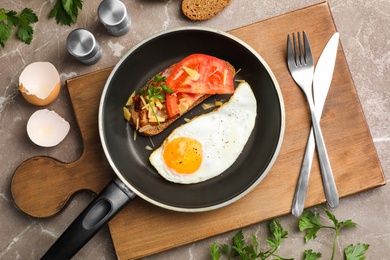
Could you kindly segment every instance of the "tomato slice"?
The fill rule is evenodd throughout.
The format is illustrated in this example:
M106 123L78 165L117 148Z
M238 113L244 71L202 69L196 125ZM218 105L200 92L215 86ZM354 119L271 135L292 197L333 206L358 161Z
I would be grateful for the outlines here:
M198 100L204 94L182 93L178 92L180 93L176 93L170 94L166 93L166 104L168 113L170 117L172 117L178 114L182 113L186 110Z
M172 94L166 93L166 104L168 113L170 117L172 117L180 113L179 106L177 96L174 94Z
M234 93L234 89L233 74L225 62L215 57L203 54L192 54L184 59L175 66L167 79L166 84L172 89L174 93L182 92L186 93L209 94L230 94Z

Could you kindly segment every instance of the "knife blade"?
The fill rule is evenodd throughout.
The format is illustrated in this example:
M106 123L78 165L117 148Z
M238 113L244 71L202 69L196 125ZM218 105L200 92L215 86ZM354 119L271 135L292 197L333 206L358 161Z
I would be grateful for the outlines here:
M315 114L320 120L322 113L326 98L332 79L337 54L339 38L339 33L335 32L326 45L317 63L313 80L313 95L315 107ZM292 214L297 217L301 215L303 211L312 163L315 147L313 128L311 128L299 176L294 197L292 208ZM339 198L337 188L332 174L328 175L322 173L322 177L326 199L330 207L334 208L338 206L339 202Z

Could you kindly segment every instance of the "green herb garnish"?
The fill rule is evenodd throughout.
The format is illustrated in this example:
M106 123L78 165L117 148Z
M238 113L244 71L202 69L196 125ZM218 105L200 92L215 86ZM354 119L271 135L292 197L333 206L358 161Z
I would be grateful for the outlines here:
M221 245L222 252L228 256L228 259L232 259L232 258L237 256L241 259L245 260L260 259L266 259L270 257L273 259L280 259L278 260L286 259L274 254L280 246L284 238L287 238L288 232L284 230L278 219L274 219L269 222L269 229L272 234L271 238L266 239L269 249L265 251L261 251L259 243L255 235L251 234L251 244L247 244L242 231L237 232L233 238L231 247L225 244ZM215 243L213 243L210 254L211 254L213 260L217 260L221 258L221 254L219 250L219 246Z
M165 100L165 93L173 94L171 93L173 93L172 89L168 87L165 83L166 79L166 77L160 75L156 75L150 83L147 88L146 92L142 90L141 89L140 94L144 96L147 101L149 106L152 111L153 115L154 115L159 126L161 125L160 123L153 105L152 106L151 100L155 99L160 100Z
M164 84L161 85L161 86L164 91L170 94L174 93L173 92L173 90L171 88Z
M23 43L30 44L32 40L34 31L30 25L38 21L37 15L29 8L24 8L20 14L18 15L16 11L10 10L5 10L4 8L0 8L0 45L4 48L7 41L12 33L12 27L18 28L17 32L17 36Z
M242 231L238 231L232 240L232 245L230 248L227 244L219 245L215 243L212 244L210 254L213 260L217 260L222 257L222 253L227 256L228 260L233 259L252 260L259 259L263 260L269 258L280 260L285 259L276 254L277 249L281 246L283 239L287 238L288 232L284 230L278 219L269 221L269 229L273 236L273 237L266 239L269 249L265 251L259 250L259 245L258 238L251 233L251 243L247 244ZM322 225L320 219L320 214L316 211L308 210L304 210L303 214L298 224L299 229L306 232L304 239L306 243L312 239L316 238L319 230L323 229L334 230L335 234L333 243L331 260L334 258L335 249L340 230L345 227L355 227L358 225L351 220L340 221L329 211L322 207L318 207L324 210L326 214L331 221L333 225ZM368 244L362 244L358 243L357 245L350 245L344 249L344 256L346 260L364 260L369 246ZM304 251L304 260L316 260L321 258L322 254L319 252L314 252L310 249Z
M156 75L155 76L153 80L155 82L160 82L164 81L165 83L166 77L162 76L158 74Z
M49 16L50 18L55 17L57 24L66 25L70 26L71 24L76 22L77 20L79 8L81 10L83 6L83 1L81 0L57 0L56 4L55 4L53 9L50 11Z
M311 249L307 250L305 250L305 260L316 260L320 258L321 258L322 254L318 252L313 252L313 250Z
M351 244L348 247L344 249L344 253L346 258L346 260L364 260L365 258L365 254L369 247L369 245L367 244L361 244L359 243L355 246Z
M332 222L334 226L325 225L321 225L319 213L307 210L304 210L303 214L299 222L299 231L306 231L305 240L307 242L313 238L313 239L317 237L317 234L320 229L332 229L335 231L335 235L333 241L332 254L331 259L333 259L335 251L340 230L345 227L355 227L358 225L351 220L342 221L338 221L336 217L329 211L321 207L326 213L328 217Z
M149 100L154 98L160 100L165 100L165 96L163 92L162 92L160 88L151 86L147 89L148 99Z

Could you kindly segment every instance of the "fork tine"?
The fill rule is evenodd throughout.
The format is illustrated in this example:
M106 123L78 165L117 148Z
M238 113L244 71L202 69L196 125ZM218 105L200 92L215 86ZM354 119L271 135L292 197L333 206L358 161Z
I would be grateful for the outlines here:
M293 44L294 56L295 62L297 66L300 65L299 53L300 53L298 48L297 47L297 43L296 38L294 33L292 33L293 40Z
M301 36L300 32L297 32L297 38L298 46L297 50L299 51L296 51L300 53L296 54L297 58L298 60L299 58L299 65L305 64L305 59L304 54L305 54L302 47L302 43Z
M296 67L296 61L292 46L291 42L290 35L288 35L287 40L287 58L288 66L289 68L294 67Z
M311 50L306 33L303 31L304 44L305 52L305 63L308 64L313 64L313 62L314 64Z

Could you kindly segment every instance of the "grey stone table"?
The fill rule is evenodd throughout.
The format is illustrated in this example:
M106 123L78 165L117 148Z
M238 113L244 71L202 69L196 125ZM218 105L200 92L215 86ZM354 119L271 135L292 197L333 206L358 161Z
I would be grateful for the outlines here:
M54 19L48 18L48 13L53 7L55 1L22 1L0 1L0 8L19 11L26 7L32 8L39 18L39 22L33 25L34 39L30 45L22 44L13 34L4 48L0 48L0 210L0 259L38 259L53 242L88 203L94 197L89 193L81 193L75 196L67 208L60 214L53 218L42 220L32 218L19 211L14 204L10 191L11 178L18 165L28 158L38 155L48 155L69 163L76 160L82 152L81 138L77 128L69 97L63 90L56 101L48 106L66 119L71 125L70 133L59 146L52 148L41 148L30 142L26 133L26 124L29 117L37 108L26 103L17 89L19 75L25 66L33 62L45 60L53 63L59 71L62 85L66 79L115 65L122 56L136 44L147 37L163 30L190 25L201 25L226 31L321 2L314 0L279 1L259 0L232 0L231 4L218 15L208 21L194 22L183 16L180 9L181 0L127 0L123 1L131 14L132 24L131 31L127 37L114 37L107 34L97 17L98 0L84 1L84 6L78 17L77 23L69 27L57 25ZM390 28L390 4L389 0L355 1L348 0L344 1L330 0L329 3L353 79L387 180L390 178L390 90L388 86L390 79ZM331 211L341 220L352 219L359 224L358 228L346 230L341 234L335 259L342 259L342 248L352 243L363 242L371 245L366 259L388 259L390 234L390 187L387 185L382 187L342 199L339 207ZM84 66L73 59L67 52L65 42L70 31L80 27L87 28L93 32L103 49L103 57L96 65ZM326 233L307 246L303 241L303 234L297 230L297 218L289 215L280 218L283 225L289 232L289 239L279 250L280 255L302 260L302 252L309 248L323 253L323 259L329 259L332 240L330 233ZM145 258L150 259L209 259L209 252L212 242L228 243L235 233L234 231ZM105 227L76 255L74 259L116 259L115 251L107 228ZM268 236L267 223L263 222L243 229L245 235L255 234L262 238Z

